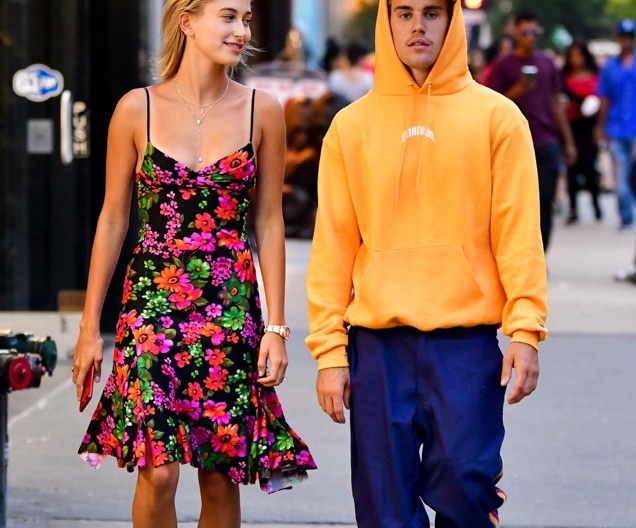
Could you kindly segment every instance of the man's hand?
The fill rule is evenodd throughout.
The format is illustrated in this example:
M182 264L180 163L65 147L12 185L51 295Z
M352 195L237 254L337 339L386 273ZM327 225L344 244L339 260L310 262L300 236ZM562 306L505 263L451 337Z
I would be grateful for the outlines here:
M343 404L348 410L350 407L350 375L348 367L338 367L319 370L317 378L316 387L319 405L332 419L336 423L344 424L346 421L344 414Z
M564 151L566 163L569 168L575 165L578 159L579 154L577 150L576 146L574 142L567 142L565 146L565 150Z
M508 346L503 359L503 364L501 382L501 386L507 386L511 379L512 369L515 368L515 383L513 388L509 395L508 400L508 404L514 404L519 402L534 391L537 385L539 373L538 351L528 344L515 342L511 342Z

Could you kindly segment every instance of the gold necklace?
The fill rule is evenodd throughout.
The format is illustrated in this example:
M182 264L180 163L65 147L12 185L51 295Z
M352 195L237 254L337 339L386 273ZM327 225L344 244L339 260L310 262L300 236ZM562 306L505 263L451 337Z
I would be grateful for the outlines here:
M213 106L219 103L225 96L229 88L230 79L227 76L227 81L225 89L222 95L218 99L207 104L203 105L198 104L191 101L181 92L180 86L178 82L175 77L175 86L178 93L185 103L195 107L199 108L199 113L203 114L205 109Z
M209 113L211 109L223 99L227 93L229 88L230 79L227 76L227 81L225 89L222 95L216 100L205 105L199 105L187 99L181 91L178 82L175 77L175 86L178 94L184 102L184 105L194 119L197 126L198 146L199 155L197 159L199 164L203 162L202 149L201 125ZM191 106L199 109L198 113L194 112Z

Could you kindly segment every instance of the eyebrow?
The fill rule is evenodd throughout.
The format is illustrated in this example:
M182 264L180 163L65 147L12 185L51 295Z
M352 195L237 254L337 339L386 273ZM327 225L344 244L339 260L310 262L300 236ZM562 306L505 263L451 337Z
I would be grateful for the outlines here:
M403 5L399 5L394 7L395 12L396 11L401 10L399 11L404 11L411 12L415 9L411 6ZM433 5L434 6L428 5L423 8L423 12L424 11L443 10L441 6Z
M220 12L227 11L233 14L237 14L238 15L239 13L237 9L230 7L224 7L219 9ZM245 11L245 15L251 15L252 13L252 11L250 10L246 12Z

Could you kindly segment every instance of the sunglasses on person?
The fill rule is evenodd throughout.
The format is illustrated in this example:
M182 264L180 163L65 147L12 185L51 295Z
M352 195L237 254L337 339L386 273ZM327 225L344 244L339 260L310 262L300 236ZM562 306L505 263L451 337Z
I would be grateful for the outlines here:
M542 35L544 31L542 28L525 28L527 29L522 29L518 32L524 37L533 36L537 37Z

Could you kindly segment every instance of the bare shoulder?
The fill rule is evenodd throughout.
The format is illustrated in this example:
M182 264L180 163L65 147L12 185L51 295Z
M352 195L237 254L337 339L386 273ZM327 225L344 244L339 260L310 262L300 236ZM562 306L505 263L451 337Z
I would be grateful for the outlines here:
M266 122L271 119L283 119L283 110L280 103L276 97L267 91L261 90L256 90L255 103L255 110L257 117L263 120Z
M116 112L123 112L133 115L128 116L135 118L137 114L144 114L145 116L147 105L146 94L144 88L136 88L123 95L117 103Z

